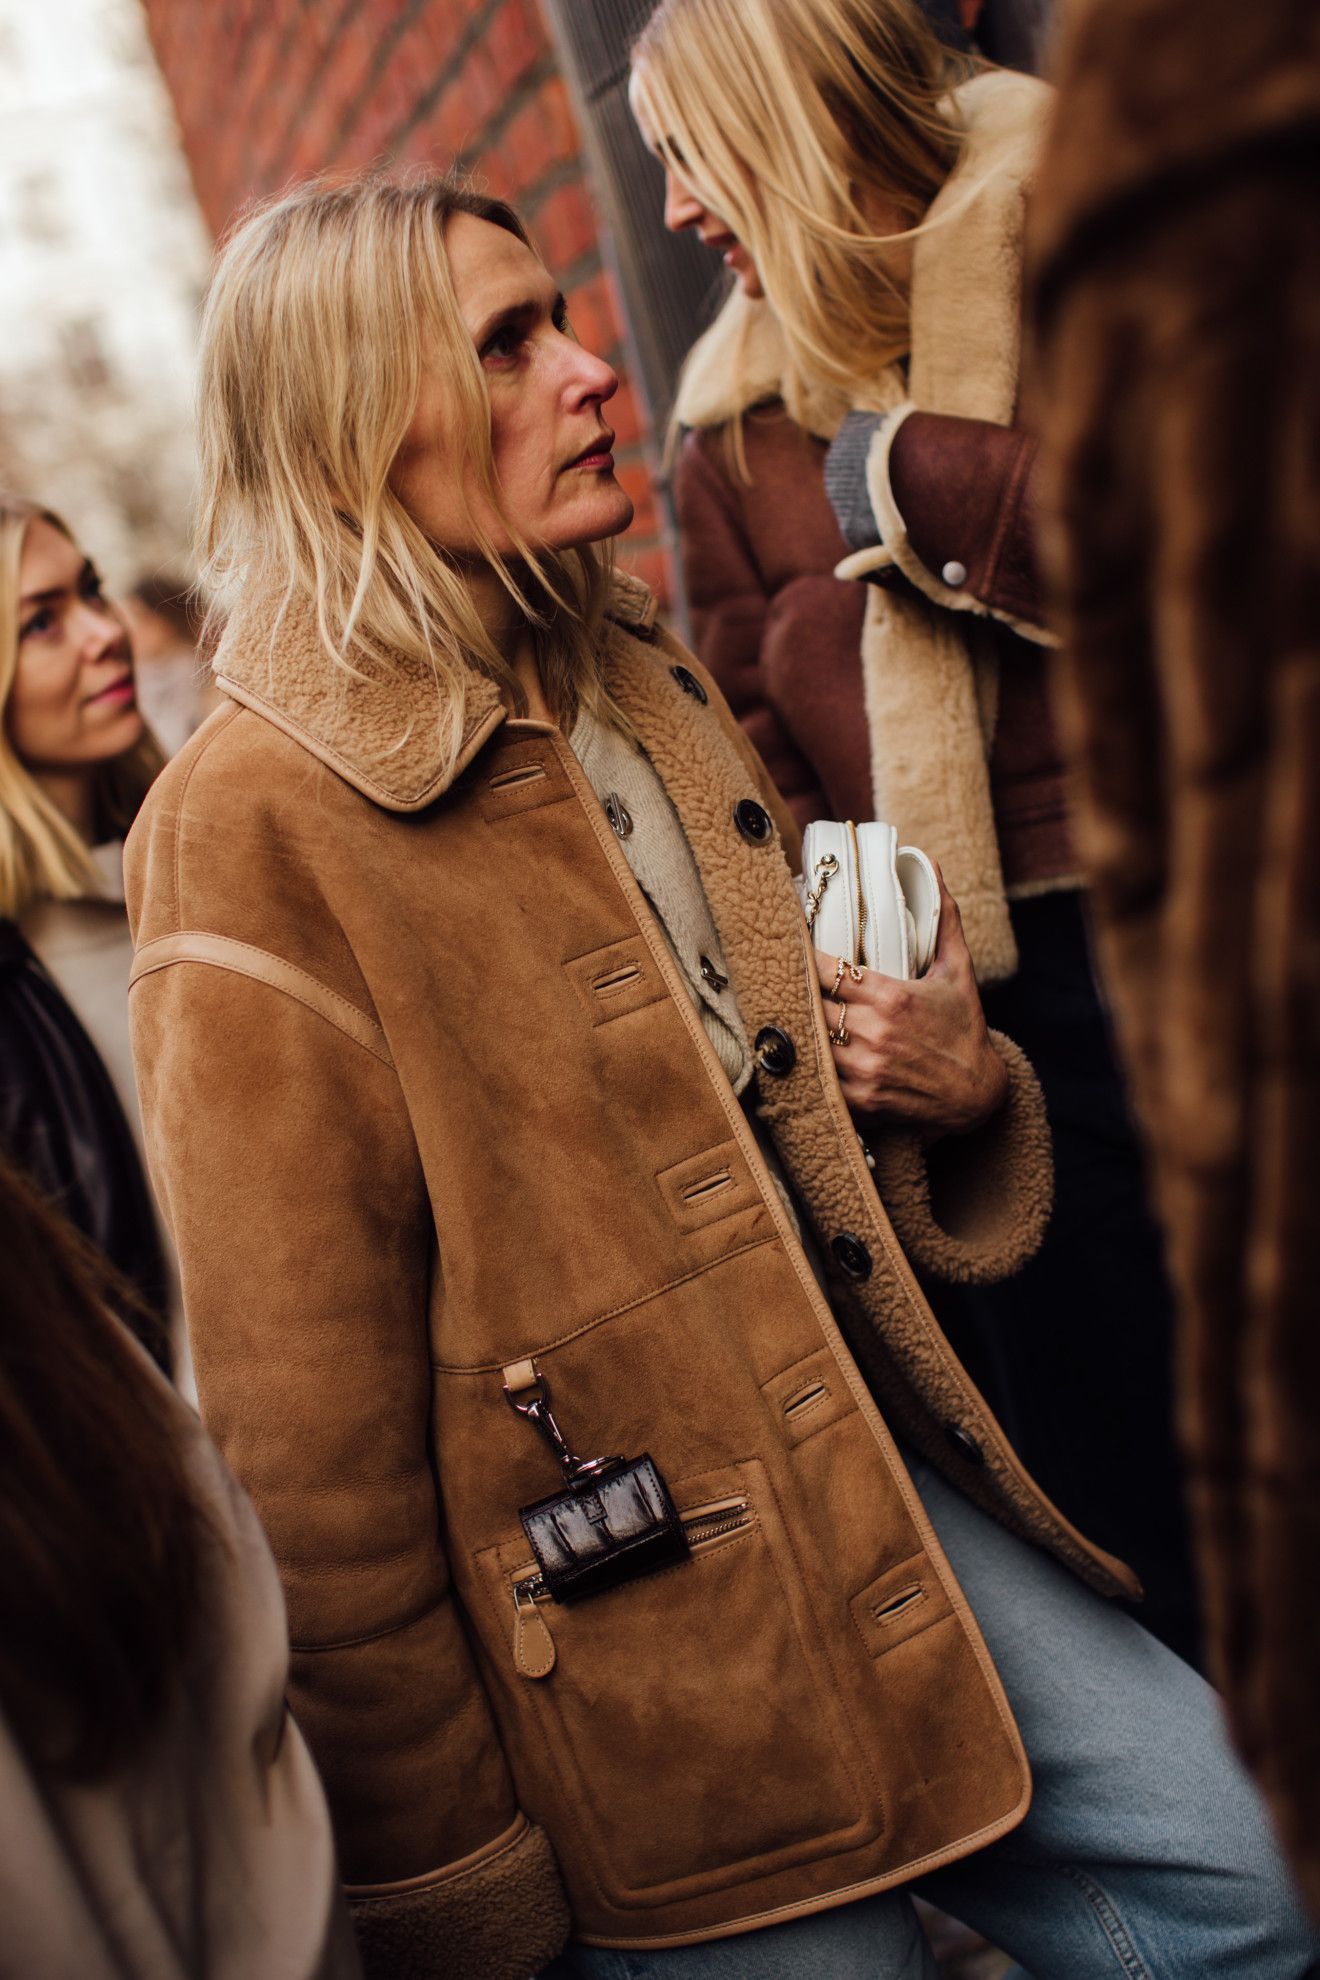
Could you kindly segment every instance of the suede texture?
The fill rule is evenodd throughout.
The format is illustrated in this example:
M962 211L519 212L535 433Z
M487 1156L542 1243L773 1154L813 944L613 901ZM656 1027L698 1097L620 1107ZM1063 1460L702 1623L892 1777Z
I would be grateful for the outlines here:
M1320 1608L1315 1575L1320 1467L1320 1222L1315 1215L1320 1159L1320 890L1315 850L1320 819L1320 235L1314 171L1320 114L1320 12L1289 0L1211 0L1193 11L1170 0L1111 0L1078 8L1063 54L1062 99L1036 214L1038 389L1066 654L1064 715L1079 775L1081 843L1093 876L1098 937L1137 1102L1147 1127L1179 1301L1180 1421L1198 1540L1210 1653L1240 1746L1266 1791L1311 1905L1320 1912Z
M444 789L429 685L402 675L330 691L310 618L253 606L233 620L217 666L236 707L214 717L159 779L127 848L128 893L140 954L131 1013L152 1173L178 1247L204 1411L259 1508L284 1576L294 1650L292 1701L325 1775L345 1874L387 1939L392 1906L410 1946L435 1933L424 1972L504 1975L520 1954L487 1940L479 1964L451 1960L443 1914L397 1886L491 1850L523 1813L549 1836L579 1934L624 1945L694 1939L885 1887L987 1842L1019 1821L1030 1790L1020 1742L982 1642L626 859L564 736L543 723L505 718L474 680L464 768ZM788 863L794 825L709 675L654 625L649 593L620 586L604 655L613 689L673 799L695 854L749 1032L774 1021L796 1044L794 1071L763 1083L766 1122L823 1245L850 1231L871 1261L849 1323L872 1350L883 1400L965 1489L1111 1593L1131 1577L1073 1533L1026 1479L935 1327L873 1185L836 1083L809 944ZM582 1452L654 1456L682 1512L731 1497L745 1504L738 1526L677 1567L575 1606L536 1605L555 1663L541 1678L516 1661L514 1585L531 1561L517 1511L559 1486L550 1453L503 1400L503 1367L534 1355L566 1432ZM1011 1114L965 1142L962 1178L930 1179L928 1225L989 1254L1031 1223L1047 1171L1014 1203L979 1173L1017 1134ZM497 1874L526 1884L518 1915L561 1929L540 1859L510 1857ZM898 1568L923 1582L921 1612L891 1636L872 1614ZM772 814L770 832L744 837L734 807L750 797ZM801 1420L788 1407L809 1379L825 1392ZM696 672L708 701L685 692L674 668ZM495 1869L466 1866L472 1896Z
M1010 429L1017 411L1024 204L1051 96L1037 79L1000 71L977 77L957 92L969 133L964 157L931 207L931 228L916 239L911 294L911 358L871 383L865 404L894 415L873 445L868 486L881 543L848 557L819 482L820 441L834 435L846 406L818 394L801 409L805 434L764 404L785 393L785 352L769 306L735 293L687 361L675 415L689 429L676 470L676 500L697 644L780 780L800 824L822 815L883 818L938 859L955 896L980 980L1004 980L1017 966L1005 896L1075 885L1077 872L1049 691L1051 658L1035 595L1029 438ZM830 542L840 579L887 572L890 582L864 585L852 611L823 584ZM727 425L741 416L750 486L729 456ZM942 575L951 560L966 564L967 580L951 587Z

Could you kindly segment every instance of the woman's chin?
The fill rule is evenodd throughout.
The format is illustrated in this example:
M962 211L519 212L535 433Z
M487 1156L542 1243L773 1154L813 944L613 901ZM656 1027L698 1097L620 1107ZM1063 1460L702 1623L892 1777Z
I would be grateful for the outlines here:
M584 504L579 514L571 520L555 548L566 549L579 548L623 534L631 525L635 514L633 500L611 479L611 484L596 491L590 504Z

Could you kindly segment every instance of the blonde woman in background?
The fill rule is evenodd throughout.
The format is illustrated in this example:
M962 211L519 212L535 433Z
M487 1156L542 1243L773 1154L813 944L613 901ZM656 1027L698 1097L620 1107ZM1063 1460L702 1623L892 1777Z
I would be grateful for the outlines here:
M230 609L215 668L228 702L160 776L128 844L133 1036L152 1168L176 1238L206 1420L256 1502L283 1574L293 1641L291 1702L324 1776L364 1963L373 1980L521 1980L562 1954L568 1974L927 1974L913 1907L889 1889L941 1864L1000 1897L1047 1980L1109 1980L1116 1904L1165 1975L1297 1980L1312 1952L1254 1800L1225 1749L1211 1695L1100 1594L1132 1589L1131 1575L1059 1518L1022 1471L923 1304L895 1226L974 1276L1011 1271L1040 1233L1049 1194L1038 1093L1019 1052L985 1028L955 907L946 896L938 978L887 1057L828 1031L818 986L838 972L812 950L793 881L794 827L707 673L660 627L646 588L613 576L608 545L632 515L612 470L612 369L574 340L559 292L511 210L438 179L303 187L248 217L223 250L205 314L200 374L203 544L212 588ZM850 1109L909 1164L906 1201L876 1196ZM1111 1878L1099 1851L1118 1803L1139 1809L1148 1860ZM548 1410L593 1473L553 1455ZM1032 1818L1025 1736L1044 1788Z
M664 0L634 51L633 107L668 171L665 219L721 252L736 286L720 318L691 354L678 392L677 510L698 646L767 755L799 817L883 817L938 858L960 905L988 1016L1024 1048L1043 1084L1054 1138L1056 1207L1042 1250L1011 1283L939 1291L936 1308L1029 1468L1069 1518L1133 1564L1145 1588L1142 1622L1189 1661L1200 1663L1200 1625L1173 1422L1171 1295L1139 1145L1095 968L1050 691L1053 659L1033 554L1035 440L1018 422L1023 216L1053 95L1039 79L974 63L943 48L912 0Z
M59 516L30 502L0 495L0 1148L98 1248L138 1293L144 1311L162 1324L172 1317L173 1260L159 1228L141 1165L139 1120L128 1035L127 991L132 949L123 897L122 842L163 759L136 703L132 646L122 614L106 596L95 567ZM163 1334L150 1344L161 1360L170 1359Z

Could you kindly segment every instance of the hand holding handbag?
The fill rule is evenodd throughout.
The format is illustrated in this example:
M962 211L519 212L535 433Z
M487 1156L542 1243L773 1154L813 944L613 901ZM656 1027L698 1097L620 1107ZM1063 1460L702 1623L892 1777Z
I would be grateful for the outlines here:
M898 846L896 829L884 822L815 821L807 826L803 840L803 874L800 884L807 921L815 947L850 962L899 979L918 978L926 972L936 952L940 905L939 883L932 861L917 848Z

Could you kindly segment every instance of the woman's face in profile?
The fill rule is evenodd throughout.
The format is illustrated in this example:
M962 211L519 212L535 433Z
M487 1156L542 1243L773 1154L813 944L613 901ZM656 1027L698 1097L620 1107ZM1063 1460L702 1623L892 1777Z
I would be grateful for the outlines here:
M492 454L501 498L508 519L535 549L562 550L619 534L632 521L633 503L615 479L611 431L603 409L618 387L612 367L580 347L568 329L563 300L540 259L515 234L461 212L450 219L445 236L455 295L484 374L490 401ZM478 550L454 468L459 442L452 397L441 367L427 365L416 411L390 472L390 486L431 541L459 556ZM467 490L473 511L504 554L514 547L496 516L484 510L476 489Z
M21 760L33 771L66 771L92 767L122 754L140 740L145 727L135 699L132 650L126 623L102 591L97 571L76 544L42 518L35 518L26 530L20 563L17 665L4 716L10 743Z
M676 233L695 232L703 245L720 254L744 294L753 299L763 298L765 293L756 264L747 248L726 223L676 170L669 152L661 149L657 133L653 131L639 90L630 86L629 98L631 110L645 143L662 164L665 175L663 218L666 229Z

